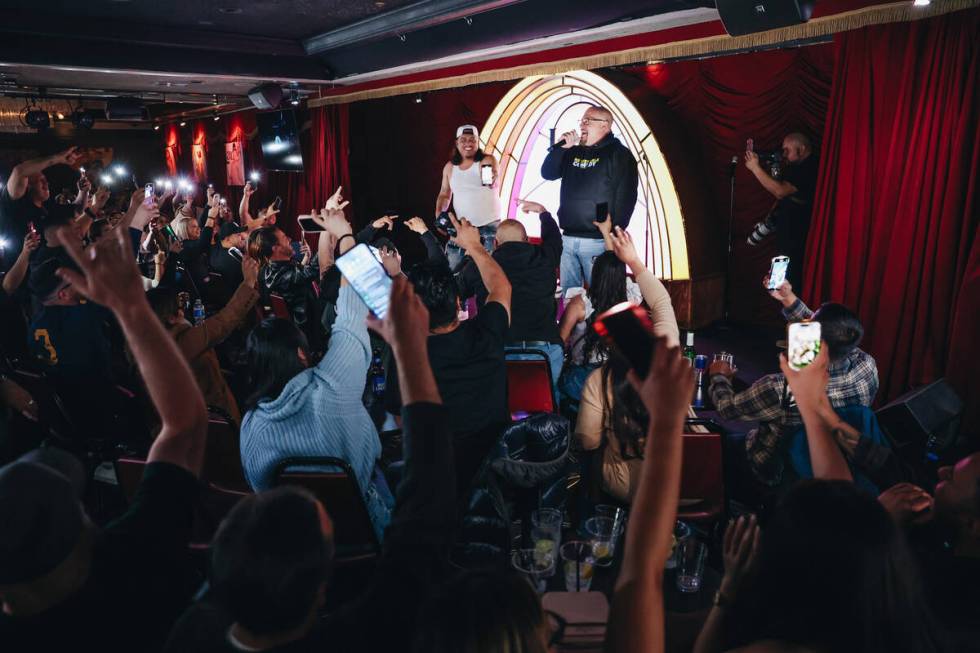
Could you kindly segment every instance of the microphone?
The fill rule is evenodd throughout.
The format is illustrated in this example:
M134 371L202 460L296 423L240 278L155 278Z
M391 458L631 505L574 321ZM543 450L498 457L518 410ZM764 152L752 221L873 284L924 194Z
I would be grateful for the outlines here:
M549 147L548 151L549 153L559 148L563 147L566 142L566 138L564 136Z
M734 178L738 163L738 156L733 154L730 164L729 168L730 176Z

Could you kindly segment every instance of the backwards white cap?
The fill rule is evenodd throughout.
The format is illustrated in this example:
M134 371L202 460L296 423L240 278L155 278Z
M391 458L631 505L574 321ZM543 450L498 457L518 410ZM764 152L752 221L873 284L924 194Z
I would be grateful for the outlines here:
M465 132L470 131L478 141L479 139L479 133L477 127L473 125L468 124L458 127L456 134L457 139Z

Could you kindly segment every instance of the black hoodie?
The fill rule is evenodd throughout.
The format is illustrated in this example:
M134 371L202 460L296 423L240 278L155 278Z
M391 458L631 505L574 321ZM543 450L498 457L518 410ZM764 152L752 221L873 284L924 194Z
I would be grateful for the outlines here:
M550 152L542 164L541 175L546 180L562 179L560 202L558 213L559 223L565 235L578 237L600 239L602 235L592 223L596 220L596 209L598 204L606 202L614 224L625 229L628 225L637 199L638 171L636 162L627 148L610 133L593 146L578 145L568 149L557 147Z

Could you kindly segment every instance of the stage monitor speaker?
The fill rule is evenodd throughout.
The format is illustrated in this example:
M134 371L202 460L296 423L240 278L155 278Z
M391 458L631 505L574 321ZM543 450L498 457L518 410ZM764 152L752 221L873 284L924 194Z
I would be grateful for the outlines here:
M939 379L931 384L915 389L896 399L877 411L876 415L880 425L898 448L910 446L924 451L927 458L934 459L956 441L963 405L962 401L944 379Z
M268 83L251 89L248 93L249 98L255 107L262 110L273 109L278 108L283 98L283 93L282 89L278 84Z
M815 0L716 0L716 6L726 31L733 36L737 36L779 28L807 22L812 14Z

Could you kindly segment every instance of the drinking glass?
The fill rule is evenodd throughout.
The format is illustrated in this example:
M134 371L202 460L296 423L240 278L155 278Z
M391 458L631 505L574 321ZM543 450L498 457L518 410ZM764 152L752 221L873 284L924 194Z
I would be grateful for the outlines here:
M685 523L678 520L675 525L673 536L672 548L671 553L666 562L665 568L670 569L676 568L679 556L679 544L691 536L691 528Z
M557 556L561 537L562 512L558 510L545 508L534 511L531 515L531 539L535 549L552 556Z
M701 584L707 550L705 543L694 537L689 537L678 543L677 586L679 591L686 593L694 593L699 591Z
M724 351L714 354L714 361L725 361L728 365L734 369L734 359L733 355L727 352Z
M599 504L594 507L595 516L609 518L614 521L615 543L618 544L618 540L624 531L627 517L627 512L625 508L606 504Z
M606 567L611 565L615 551L615 543L616 533L614 520L607 517L592 517L585 522L586 531L589 535L591 542L596 565Z
M555 557L553 553L546 554L536 548L516 550L512 555L512 564L514 568L523 573L538 593L543 593L546 588L546 579L555 573Z
M571 541L562 545L560 551L563 564L566 592L585 592L589 591L594 569L593 568L595 562L592 552L592 546L590 542L582 541Z

